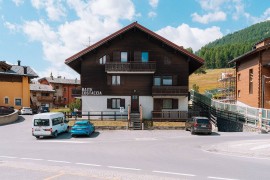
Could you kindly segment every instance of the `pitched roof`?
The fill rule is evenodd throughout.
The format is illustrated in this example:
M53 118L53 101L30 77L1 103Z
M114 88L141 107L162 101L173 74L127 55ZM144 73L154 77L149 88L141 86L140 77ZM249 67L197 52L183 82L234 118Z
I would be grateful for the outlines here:
M65 60L65 63L74 69L70 63L71 63L74 61L78 61L79 58L84 55L102 45L118 36L127 31L135 27L146 33L155 38L161 41L165 44L186 55L197 61L197 63L203 64L204 62L205 61L201 58L179 46L166 39L159 35L148 29L136 22L133 23L127 26L112 34L107 37L88 47L72 56Z
M0 74L16 75L23 76L27 76L31 78L35 78L39 76L28 66L25 66L11 65L8 64L3 61L0 61L1 62L1 66L4 67L6 67L6 71L0 72ZM24 72L25 70L24 70L26 67L26 73ZM4 65L5 63L5 66Z
M40 91L51 92L55 92L55 90L53 90L52 86L43 84L30 84L30 91Z
M61 84L73 84L80 85L80 80L74 79L57 78L52 77L45 77L38 80L40 82L41 80L45 80L44 79L50 83Z

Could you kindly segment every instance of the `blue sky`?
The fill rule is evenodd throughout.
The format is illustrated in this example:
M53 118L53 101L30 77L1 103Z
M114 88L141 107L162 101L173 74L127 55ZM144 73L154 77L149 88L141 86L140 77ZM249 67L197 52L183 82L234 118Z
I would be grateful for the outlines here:
M60 76L68 78L79 78L78 74L64 64L65 59L103 38L125 26L135 21L177 44L186 48L191 47L196 51L204 45L229 33L237 31L256 23L270 19L270 0L0 0L0 60L4 60L12 64L16 64L17 60L21 60L23 65L30 66L36 71L40 78L47 76L52 72L54 76Z

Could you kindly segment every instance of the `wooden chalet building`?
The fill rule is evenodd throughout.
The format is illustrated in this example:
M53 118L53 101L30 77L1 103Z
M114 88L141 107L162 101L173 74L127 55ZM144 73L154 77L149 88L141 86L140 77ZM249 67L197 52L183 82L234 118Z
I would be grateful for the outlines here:
M53 103L55 98L54 97L55 90L53 90L52 86L43 84L39 84L35 83L37 84L30 84L30 91L32 106L33 108L37 108L41 106L53 107Z
M241 56L234 59L229 63L235 63L236 71L236 96L237 104L240 105L255 107L260 108L265 108L270 109L270 37L259 42L254 46L252 50Z
M204 60L146 28L135 22L103 39L89 47L66 59L65 63L81 75L82 99L82 112L95 111L118 111L122 106L129 115L140 113L142 119L148 119L178 120L187 118L188 104L188 89L189 75L203 65Z

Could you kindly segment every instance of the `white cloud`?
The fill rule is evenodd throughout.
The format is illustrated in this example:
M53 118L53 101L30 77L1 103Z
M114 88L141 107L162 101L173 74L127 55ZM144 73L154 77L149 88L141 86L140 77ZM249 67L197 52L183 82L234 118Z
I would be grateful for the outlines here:
M150 18L153 18L157 16L157 13L152 11L151 10L148 14L149 19Z
M39 74L48 76L49 72L55 72L67 78L71 78L78 75L73 70L64 64L64 60L85 48L85 46L88 42L89 36L92 44L118 30L123 26L118 22L122 19L127 20L132 20L136 15L134 5L130 0L121 0L122 2L118 3L114 3L103 0L94 0L89 2L77 0L68 0L66 4L70 10L75 12L77 19L68 22L68 21L55 27L50 26L45 20L33 21L26 21L23 26L23 32L28 36L31 41L37 41L42 44L44 59L53 64L48 68L43 71L45 72L39 72ZM44 5L40 0L32 0L34 6L38 9Z
M23 4L24 2L24 0L11 0L16 4L14 5L19 6Z
M227 0L199 0L200 6L201 4L202 9L206 10L219 11L221 6L224 2L229 1Z
M219 12L209 13L201 16L196 13L194 13L190 16L192 16L192 20L196 22L198 22L204 24L208 24L210 22L221 21L225 21L226 19L226 14L224 12L220 11Z
M18 31L19 30L19 26L15 24L13 24L9 22L5 21L4 24L4 26L12 32Z
M47 13L49 19L53 21L59 21L61 18L66 16L65 11L66 11L61 1L57 0L31 0L32 4L33 7L39 10L44 8Z
M184 46L186 48L190 47L195 51L199 50L200 48L206 44L215 40L222 37L223 35L221 32L219 27L214 26L210 28L202 29L197 28L193 28L186 24L182 24L175 28L175 27L168 26L157 31L158 34L166 38L171 41L180 46Z
M156 8L158 6L159 0L149 0L149 3L152 8Z

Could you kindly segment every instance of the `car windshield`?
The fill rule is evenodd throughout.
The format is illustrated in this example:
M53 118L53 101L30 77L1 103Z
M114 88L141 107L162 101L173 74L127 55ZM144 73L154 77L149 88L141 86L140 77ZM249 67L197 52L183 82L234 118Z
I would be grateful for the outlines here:
M209 122L209 120L207 119L197 119L197 123L206 124L210 123Z
M34 126L49 126L49 119L34 119Z

